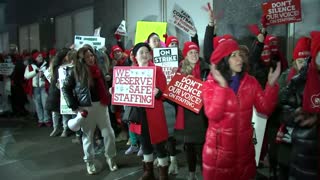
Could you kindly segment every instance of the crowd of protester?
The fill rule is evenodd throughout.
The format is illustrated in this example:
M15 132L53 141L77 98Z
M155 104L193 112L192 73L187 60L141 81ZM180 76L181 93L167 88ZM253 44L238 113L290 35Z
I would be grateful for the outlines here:
M121 119L128 107L111 104L113 66L126 66L141 67L154 66L152 49L162 47L179 47L180 42L177 37L165 35L166 41L162 44L158 33L151 33L145 41L138 43L126 51L119 35L115 36L117 43L110 50L94 49L88 44L77 50L72 47L57 50L24 52L20 55L15 47L9 53L0 55L0 63L13 63L15 66L12 75L0 75L1 84L9 84L9 91L1 95L2 109L18 116L33 114L39 127L50 127L52 131L49 136L69 137L71 132L68 128L68 121L82 118L84 111L87 115L81 124L81 129L76 132L75 142L82 144L88 175L99 173L94 162L95 148L102 145L110 171L116 171L118 167L115 158L117 154L116 142L126 141L129 148L125 151L126 155L135 153L142 158L143 173L140 180L156 179L154 171L156 165L159 170L159 179L164 180L169 178L169 174L179 174L176 155L177 131L182 135L182 142L188 169L187 178L191 180L197 179L196 172L197 162L201 168L203 179L249 180L255 178L257 168L255 160L252 119L253 107L258 112L267 116L268 121L260 158L260 167L267 160L274 176L282 180L297 179L319 180L320 167L319 161L320 75L320 31L311 31L310 36L300 37L295 46L291 68L280 51L281 47L278 38L268 32L267 27L261 27L259 34L254 35L254 41L251 48L239 44L231 34L216 35L217 26L213 11L209 10L209 20L204 37L203 58L199 57L200 52L197 34L188 41L184 42L182 50L178 49L179 55L179 65L177 72L203 81L202 99L204 104L198 114L162 97L168 83L161 67L156 66L156 74L154 94L155 98L154 108L139 107L140 123L126 123ZM61 93L65 96L67 106L74 111L75 115L61 114ZM59 68L65 72L67 79L60 85Z

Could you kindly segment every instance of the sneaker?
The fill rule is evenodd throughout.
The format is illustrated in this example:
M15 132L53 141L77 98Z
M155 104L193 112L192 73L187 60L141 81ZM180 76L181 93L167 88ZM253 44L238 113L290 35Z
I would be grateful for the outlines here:
M57 136L58 136L59 132L60 133L58 129L59 128L54 128L52 132L50 133L50 137Z
M143 156L143 152L142 147L141 145L137 154L137 156Z
M172 175L177 175L178 173L178 165L177 160L171 160L171 162L169 166L168 173Z
M44 126L44 123L40 122L39 121L37 125L39 128Z
M97 173L96 168L94 164L95 163L87 162L86 165L88 174L90 175L95 174Z
M82 144L82 141L80 136L76 136L73 140L72 138L72 143L77 144Z
M48 127L52 127L52 123L53 122L49 121L45 123L45 126Z
M128 137L127 139L127 134L123 131L121 131L117 137L115 141L117 142L126 141L127 141Z
M126 144L128 146L132 145L131 144L131 142L129 138Z
M60 137L68 137L68 134L67 129L64 129L63 132L62 132Z
M110 171L116 171L118 168L116 164L117 163L115 163L113 158L108 158L107 156L106 160L109 167Z
M137 145L132 145L125 151L125 155L127 155L138 152L139 150L139 146Z

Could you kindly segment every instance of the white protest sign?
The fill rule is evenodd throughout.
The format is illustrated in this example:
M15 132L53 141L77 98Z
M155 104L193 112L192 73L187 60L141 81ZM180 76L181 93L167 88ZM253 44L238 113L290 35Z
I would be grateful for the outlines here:
M169 22L173 23L176 27L185 32L191 36L194 36L196 33L196 29L194 25L194 23L192 19L188 13L179 6L180 5L175 4L172 11L169 21Z
M105 38L101 37L91 36L83 36L75 35L74 42L75 47L73 47L77 50L84 46L83 45L87 44L91 45L94 49L99 49L105 47Z
M94 32L94 36L99 37L100 37L101 27L99 27L95 29Z
M127 32L126 31L126 24L125 20L122 20L120 24L115 33L116 34L118 34L122 36L126 36Z
M155 79L156 75L155 66L145 67L135 67L115 66L113 72L113 83L112 104L115 105L136 106L141 107L145 107L154 108L154 95L153 91L155 87Z
M70 108L69 108L66 102L64 95L62 91L62 87L65 79L67 75L67 68L72 66L70 65L63 65L65 66L60 66L58 70L59 77L58 79L60 90L60 113L63 114L77 114Z
M49 83L51 83L51 79L52 75L51 76L50 68L49 68L45 70L44 69L43 73L46 78L47 79Z
M253 137L255 146L255 156L256 164L258 167L261 151L261 150L264 138L266 127L267 120L267 116L262 114L258 113L255 108L253 108L252 123L253 123L254 131Z
M12 63L0 63L0 75L4 75L9 76L13 73L15 65Z
M153 49L154 61L155 65L160 66L161 66L163 71L165 75L167 80L167 83L168 85L172 78L175 74L178 68L178 48L155 48Z

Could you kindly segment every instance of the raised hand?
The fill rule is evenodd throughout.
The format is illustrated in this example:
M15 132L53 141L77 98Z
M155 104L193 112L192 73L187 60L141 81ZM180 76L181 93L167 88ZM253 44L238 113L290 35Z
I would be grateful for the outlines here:
M212 64L210 68L210 71L214 79L218 82L221 87L227 87L227 82L223 76L221 75L220 71L216 69L216 65L214 64Z
M268 76L268 82L270 86L274 86L274 85L277 81L280 75L281 71L281 66L280 62L277 62L277 66L274 72L272 67L271 66Z

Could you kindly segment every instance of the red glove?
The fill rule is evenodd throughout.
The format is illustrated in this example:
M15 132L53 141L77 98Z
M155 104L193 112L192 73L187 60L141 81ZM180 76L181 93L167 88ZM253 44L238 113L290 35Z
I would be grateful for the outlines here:
M115 39L118 41L120 41L121 37L119 34L114 34Z
M80 113L83 118L86 118L88 114L88 111L86 110L82 110Z
M268 21L266 17L266 15L263 15L261 18L261 24L263 28L266 28L267 26Z

